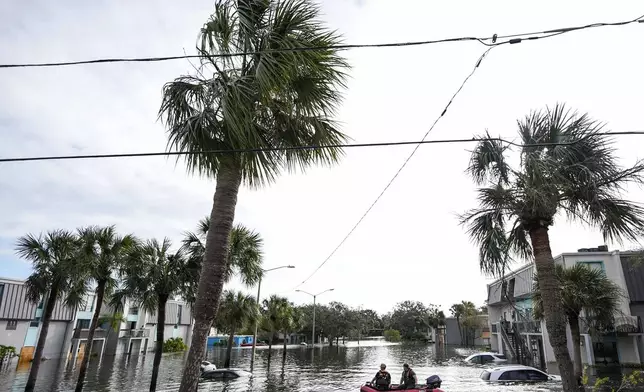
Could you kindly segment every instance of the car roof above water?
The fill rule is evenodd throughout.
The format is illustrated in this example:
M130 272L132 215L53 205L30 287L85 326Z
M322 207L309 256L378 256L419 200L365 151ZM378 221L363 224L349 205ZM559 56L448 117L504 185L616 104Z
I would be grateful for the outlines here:
M488 371L495 372L503 371L520 370L535 370L543 373L542 371L536 368L524 365L508 365L504 366L496 367L486 370Z

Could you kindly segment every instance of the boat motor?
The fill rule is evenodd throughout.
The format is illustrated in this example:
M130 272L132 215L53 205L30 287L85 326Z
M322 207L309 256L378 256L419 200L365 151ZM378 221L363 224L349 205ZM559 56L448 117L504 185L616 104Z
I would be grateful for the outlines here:
M440 377L437 375L432 375L426 379L427 389L429 391L438 390L441 386L442 381ZM438 392L440 391L435 391Z

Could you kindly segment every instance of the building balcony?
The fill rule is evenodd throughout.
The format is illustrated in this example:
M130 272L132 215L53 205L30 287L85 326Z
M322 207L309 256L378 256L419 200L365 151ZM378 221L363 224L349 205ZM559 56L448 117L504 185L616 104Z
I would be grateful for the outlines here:
M89 329L83 329L75 328L72 337L72 339L87 339L89 334ZM97 328L94 332L94 339L104 339L107 337L107 333L108 333L105 329Z
M520 333L542 333L541 323L540 321L530 320L531 321L515 322L513 324L514 328Z
M149 329L123 329L119 331L119 338L148 338L150 335L151 330Z

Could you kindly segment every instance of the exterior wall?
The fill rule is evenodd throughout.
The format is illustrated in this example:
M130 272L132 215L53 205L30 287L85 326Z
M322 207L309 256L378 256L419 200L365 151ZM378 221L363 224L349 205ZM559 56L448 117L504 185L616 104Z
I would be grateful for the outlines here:
M637 336L618 336L617 339L617 346L620 364L640 364L640 359L637 340Z
M30 322L28 321L18 321L17 325L15 330L6 330L6 327L9 320L0 320L0 345L11 346L15 347L17 352L20 352L20 350L23 346L27 332Z
M63 353L63 348L65 347L67 334L67 328L70 322L60 321L51 321L48 330L46 343L44 348L43 355L48 358L57 358L65 355L67 353Z
M0 300L0 319L27 320L33 320L37 305L27 300L27 291L23 281L0 280L0 285L4 286L2 297Z
M457 322L456 318L450 317L445 319L445 327L446 325L445 334L445 344L450 345L461 345L462 341Z

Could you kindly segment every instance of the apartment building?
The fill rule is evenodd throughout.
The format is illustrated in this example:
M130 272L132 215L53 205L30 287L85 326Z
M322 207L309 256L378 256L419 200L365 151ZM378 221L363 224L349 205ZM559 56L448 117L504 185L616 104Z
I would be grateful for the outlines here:
M42 324L43 300L38 304L33 304L28 300L24 281L0 278L0 344L14 346L21 356L19 361L26 362L32 360ZM119 321L117 329L111 329L109 321L98 327L94 335L92 352L98 356L124 354L134 355L154 350L158 325L155 312L140 311L133 301L126 300L124 307L124 321ZM53 358L66 357L72 360L84 355L91 321L96 305L95 295L89 294L82 305L75 309L64 306L61 298L56 303L51 320L43 354L44 358ZM184 301L172 300L166 304L166 318L164 328L165 339L181 337L188 345L192 328L192 312ZM101 315L109 315L115 313L104 303Z
M586 325L581 325L582 362L589 365L604 364L640 364L644 359L644 343L640 316L644 316L644 266L633 262L634 253L629 252L609 251L605 245L595 248L580 249L574 253L565 253L555 257L555 263L568 267L582 262L592 268L600 269L624 290L624 296L619 305L619 309L611 329L600 336L591 336ZM524 362L545 369L556 360L550 343L544 321L535 320L532 315L532 290L535 268L533 263L529 263L488 285L488 310L491 333L491 345L493 350L502 352L520 362ZM568 328L568 348L572 355L572 339Z

